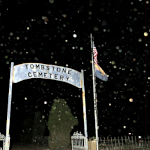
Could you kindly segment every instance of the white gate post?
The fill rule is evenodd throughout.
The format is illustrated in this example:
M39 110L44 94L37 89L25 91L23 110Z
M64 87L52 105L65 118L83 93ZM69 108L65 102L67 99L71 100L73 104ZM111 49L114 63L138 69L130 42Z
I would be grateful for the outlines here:
M86 146L86 150L88 150L88 139L87 126L87 120L86 111L86 107L85 94L84 80L84 74L82 69L81 72L81 82L82 90L82 94L83 108L83 112L84 126L84 132L86 139L87 139L85 144Z
M10 75L9 87L8 102L7 115L6 130L6 137L4 145L4 150L9 150L10 142L10 137L9 133L10 125L10 121L11 107L12 92L13 75L13 72L14 62L11 62Z

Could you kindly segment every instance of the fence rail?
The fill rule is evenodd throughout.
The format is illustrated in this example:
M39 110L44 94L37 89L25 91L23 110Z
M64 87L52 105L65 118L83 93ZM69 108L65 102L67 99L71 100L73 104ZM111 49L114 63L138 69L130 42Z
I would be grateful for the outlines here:
M115 138L109 137L100 137L99 142L99 150L138 150L136 149L140 150L143 150L144 147L144 150L146 150L150 149L150 138L149 136L145 137L137 136L125 136L123 137L113 137Z
M72 150L88 150L88 139L84 136L80 133L82 132L78 133L80 132L75 132L71 138L72 148Z
M0 150L2 150L4 148L5 136L4 135L0 133L0 141L4 142L3 143L3 147L2 148L0 144Z
M107 136L109 137L99 137L99 150L150 150L150 136L127 136L113 137ZM96 140L94 139L89 139L89 140L84 136L80 133L79 132L75 132L73 135L72 137L71 135L72 150L96 150ZM87 147L87 141L89 145Z

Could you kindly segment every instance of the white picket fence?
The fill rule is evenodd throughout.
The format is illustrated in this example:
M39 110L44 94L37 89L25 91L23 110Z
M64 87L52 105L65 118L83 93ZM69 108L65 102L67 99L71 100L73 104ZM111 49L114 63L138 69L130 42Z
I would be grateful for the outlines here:
M72 150L88 150L88 139L82 134L80 133L82 132L76 132L72 135L74 136L71 136Z
M122 136L120 137L100 137L99 144L99 150L138 150L136 149L141 150L149 150L150 148L150 136L144 136L146 137L140 136Z
M138 150L150 150L150 136L123 136L119 137L99 137L99 150ZM89 147L89 150L91 149L90 144L88 148L88 144L88 139L80 133L79 132L75 132L71 138L72 150L88 150Z
M4 146L5 138L5 136L4 135L0 133L0 141L4 142L3 143L3 148L1 147L0 146L0 150L3 150Z

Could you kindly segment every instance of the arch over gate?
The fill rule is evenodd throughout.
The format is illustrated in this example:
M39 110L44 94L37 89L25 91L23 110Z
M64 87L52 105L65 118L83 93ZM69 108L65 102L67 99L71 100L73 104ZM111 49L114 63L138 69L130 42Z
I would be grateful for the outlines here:
M86 108L85 95L84 78L84 74L82 69L81 72L81 73L73 69L65 67L53 65L44 64L40 63L26 63L14 66L14 62L11 62L10 77L9 87L8 102L7 114L6 131L6 139L4 145L4 150L9 150L10 140L9 130L10 128L10 120L11 108L12 90L12 85L13 83L17 83L24 80L28 79L37 78L48 79L60 81L68 83L73 85L77 87L78 88L82 88L82 93L83 111L84 129L85 138L86 137L88 137L87 130L87 125ZM87 145L88 147L88 143L86 143Z
M53 65L48 65L40 63L24 63L26 64L22 64L14 66L13 75L13 83L17 83L23 80L34 78L50 79L65 82L71 84L79 88L81 88L81 73L73 69L59 66Z

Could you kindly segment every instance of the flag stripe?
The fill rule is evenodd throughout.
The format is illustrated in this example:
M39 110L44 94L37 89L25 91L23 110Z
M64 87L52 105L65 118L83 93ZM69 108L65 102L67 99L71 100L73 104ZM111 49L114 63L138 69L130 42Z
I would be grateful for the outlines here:
M93 49L94 59L94 63L98 64L96 63L98 63L97 58L98 53L94 44L94 41L93 44Z

